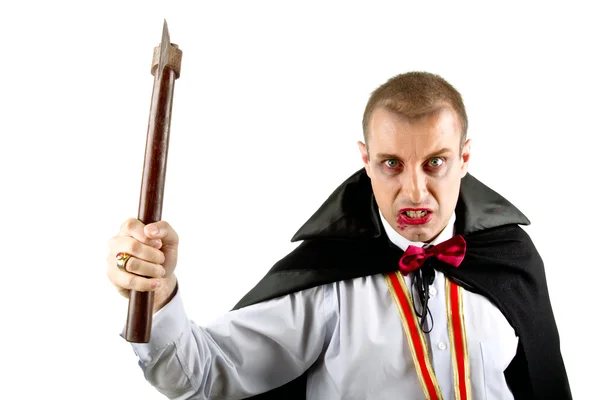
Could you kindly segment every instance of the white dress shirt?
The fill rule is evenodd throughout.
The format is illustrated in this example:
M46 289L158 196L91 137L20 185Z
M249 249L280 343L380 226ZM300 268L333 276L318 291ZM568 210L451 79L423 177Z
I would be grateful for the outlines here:
M424 398L398 310L383 275L379 274L320 286L229 312L207 326L197 326L185 313L181 292L177 293L171 302L154 315L151 342L146 344L132 344L146 379L159 391L171 399L241 399L269 390L293 379L308 369L307 400L395 400ZM518 340L513 329L499 310L483 296L463 290L464 316L470 365L472 394L475 400L513 399L502 373L516 354ZM436 270L435 279L430 288L429 309L434 322L432 331L425 335L428 344L431 363L444 399L454 399L453 367L448 334L444 275ZM409 244L423 247L423 243L410 242L398 234L382 219L385 229L392 243L405 250ZM432 246L448 239L453 235L454 216L444 231L433 241ZM412 274L404 278L410 289Z

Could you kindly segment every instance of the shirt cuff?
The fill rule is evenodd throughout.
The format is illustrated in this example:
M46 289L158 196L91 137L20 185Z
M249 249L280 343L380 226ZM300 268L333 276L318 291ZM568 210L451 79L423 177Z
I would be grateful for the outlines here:
M170 302L153 315L151 331L151 335L149 343L131 343L134 351L141 361L146 362L150 362L154 356L160 355L165 347L172 345L179 340L185 330L190 330L190 322L185 311L179 288L177 292ZM119 336L125 338L125 326Z

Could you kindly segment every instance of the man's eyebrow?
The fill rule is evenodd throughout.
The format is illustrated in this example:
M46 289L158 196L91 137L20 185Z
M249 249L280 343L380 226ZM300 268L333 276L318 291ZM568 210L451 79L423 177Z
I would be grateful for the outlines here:
M385 160L390 159L394 159L402 161L401 157L397 155L389 153L377 153L376 156L377 159L381 159ZM426 156L425 158L428 159L448 153L452 152L452 149L451 149L447 147L435 151Z

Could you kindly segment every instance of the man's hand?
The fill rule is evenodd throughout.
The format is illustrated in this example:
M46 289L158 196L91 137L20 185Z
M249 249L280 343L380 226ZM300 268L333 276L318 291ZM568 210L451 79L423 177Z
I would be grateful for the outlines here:
M109 279L121 295L128 298L131 290L145 292L154 291L154 313L162 308L170 299L176 286L177 281L174 272L177 261L177 254L179 238L177 234L167 222L163 221L145 225L137 219L131 218L123 223L118 234L109 240L109 253L107 257L107 274ZM131 254L124 271L118 270L116 255L121 252Z

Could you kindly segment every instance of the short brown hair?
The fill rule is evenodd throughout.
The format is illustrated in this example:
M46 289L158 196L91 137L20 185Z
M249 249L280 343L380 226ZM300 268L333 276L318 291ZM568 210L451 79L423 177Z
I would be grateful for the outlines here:
M438 75L426 72L408 72L391 78L372 93L364 111L362 124L365 144L368 138L368 126L373 112L377 107L382 107L408 118L414 118L433 113L448 104L457 115L462 128L460 146L461 151L466 140L468 121L461 94L444 79Z

